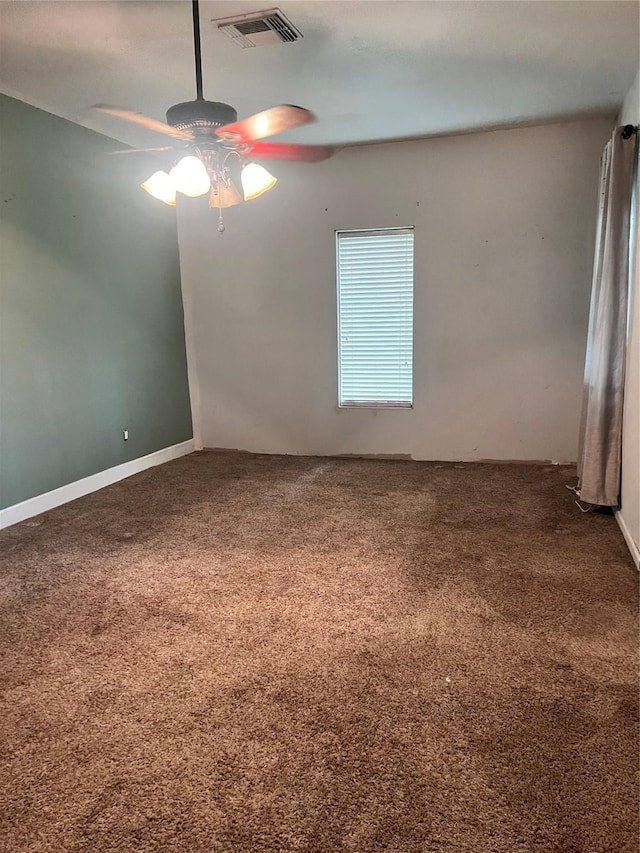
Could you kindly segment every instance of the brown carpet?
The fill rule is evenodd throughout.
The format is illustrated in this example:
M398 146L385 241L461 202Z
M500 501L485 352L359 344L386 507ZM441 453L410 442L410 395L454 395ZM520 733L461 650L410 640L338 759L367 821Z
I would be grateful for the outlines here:
M337 851L403 853L625 853L637 850L637 575L613 516L579 514L564 486L572 471L549 467L298 458L202 453L154 469L3 532L1 585L4 692L1 849L13 853L331 853Z

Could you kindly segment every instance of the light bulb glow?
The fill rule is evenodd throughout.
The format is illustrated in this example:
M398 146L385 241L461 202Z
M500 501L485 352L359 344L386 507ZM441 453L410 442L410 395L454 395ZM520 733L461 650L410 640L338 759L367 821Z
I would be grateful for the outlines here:
M245 201L256 198L271 188L277 183L277 179L272 175L263 167L256 163L247 163L243 168L241 174L241 181L243 189Z
M173 181L170 175L165 171L159 170L139 186L154 197L171 206L175 206L176 202L176 189Z
M204 164L197 156L189 155L184 157L171 169L170 176L175 186L176 190L189 197L197 197L205 194L209 192L211 185L210 179Z

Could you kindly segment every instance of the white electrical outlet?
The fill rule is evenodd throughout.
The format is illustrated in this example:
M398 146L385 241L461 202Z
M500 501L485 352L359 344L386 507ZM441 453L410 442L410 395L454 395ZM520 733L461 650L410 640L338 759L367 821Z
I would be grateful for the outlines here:
M128 429L125 429L121 432L123 432L123 440L126 441L129 439L129 433Z

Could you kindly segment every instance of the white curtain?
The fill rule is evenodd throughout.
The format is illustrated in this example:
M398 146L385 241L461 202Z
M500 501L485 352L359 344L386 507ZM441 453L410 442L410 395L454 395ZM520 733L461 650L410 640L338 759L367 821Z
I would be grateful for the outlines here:
M621 128L617 128L604 151L601 166L599 210L585 370L578 470L577 496L585 503L606 506L616 506L619 501L623 399L629 283L630 222L634 153L636 134L627 139L623 138Z

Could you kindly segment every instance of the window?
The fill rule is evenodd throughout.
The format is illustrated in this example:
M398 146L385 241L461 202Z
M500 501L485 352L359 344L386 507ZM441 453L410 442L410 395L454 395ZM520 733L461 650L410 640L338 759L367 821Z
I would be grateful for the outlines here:
M338 345L339 377L339 406L344 407L411 407L413 400L413 262L414 235L413 228L394 228L385 230L337 231Z

